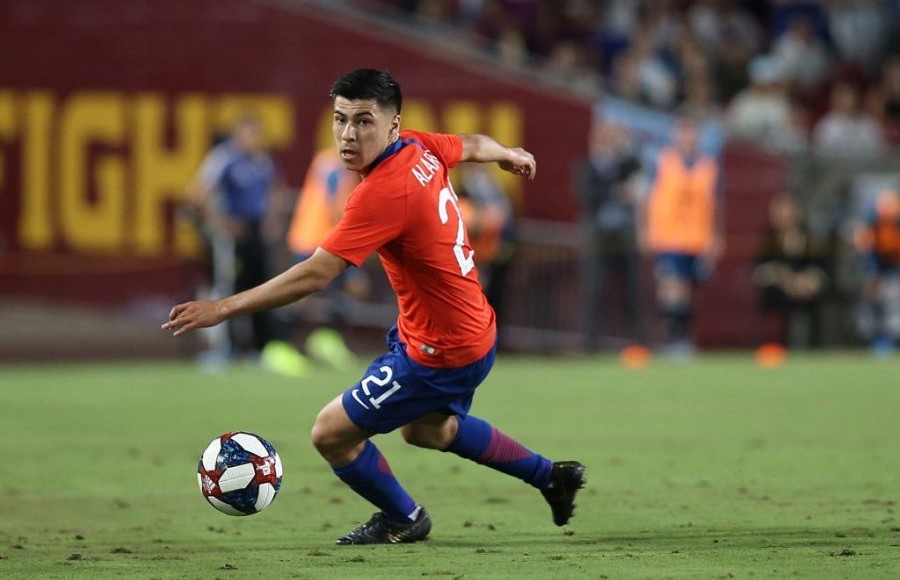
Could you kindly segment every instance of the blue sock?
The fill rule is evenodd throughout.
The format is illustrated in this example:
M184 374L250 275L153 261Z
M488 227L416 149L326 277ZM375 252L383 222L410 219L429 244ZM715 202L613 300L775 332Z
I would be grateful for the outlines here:
M550 481L552 462L544 457L529 450L519 443L501 432L485 421L471 415L464 418L457 416L459 428L454 440L446 450L453 453L520 479L539 489L546 487Z
M392 521L405 522L412 520L417 509L417 504L401 486L393 474L385 458L371 441L367 440L361 453L348 465L332 469L336 475L358 494L383 511Z

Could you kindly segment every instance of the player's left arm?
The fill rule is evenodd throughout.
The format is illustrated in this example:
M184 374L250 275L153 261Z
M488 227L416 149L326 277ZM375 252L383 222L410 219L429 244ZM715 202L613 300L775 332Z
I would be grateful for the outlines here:
M462 150L460 161L466 161L486 163L496 162L503 170L532 179L536 173L536 163L533 155L524 149L517 147L505 147L492 138L484 135L476 134L459 135L462 145Z
M162 329L171 331L175 337L197 328L213 326L233 317L287 305L324 288L349 266L345 260L319 247L310 258L299 263L277 276L260 285L240 293L218 300L194 301L176 305L170 312L168 321L162 325Z

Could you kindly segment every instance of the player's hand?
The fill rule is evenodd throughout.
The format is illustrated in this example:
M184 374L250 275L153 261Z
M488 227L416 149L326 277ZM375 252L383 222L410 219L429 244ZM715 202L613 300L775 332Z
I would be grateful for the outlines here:
M533 155L529 152L521 148L508 148L509 157L506 160L499 162L499 166L504 170L517 175L523 176L529 179L533 179L536 173L536 163Z
M218 301L194 301L177 305L169 312L169 320L160 327L164 330L171 331L174 336L179 336L193 329L213 326L223 321L224 317L220 310Z

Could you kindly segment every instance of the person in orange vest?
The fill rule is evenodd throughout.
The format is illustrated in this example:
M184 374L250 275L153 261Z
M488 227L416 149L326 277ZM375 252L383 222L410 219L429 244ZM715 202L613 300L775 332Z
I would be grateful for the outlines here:
M688 118L681 118L676 122L670 146L663 149L659 155L649 194L643 209L639 237L642 250L652 253L655 261L656 301L664 323L664 349L675 355L691 355L694 350L690 337L690 326L693 315L694 290L697 283L708 277L716 260L724 248L720 228L719 190L720 176L719 162L713 157L699 152L699 129L696 122Z
M877 355L889 355L894 352L897 341L900 337L900 192L888 190L880 194L865 220L854 231L854 242L863 262L863 280L861 296L869 324L863 324L871 338L873 352Z
M359 174L344 168L337 151L332 146L319 151L314 157L307 171L288 230L286 241L288 248L299 262L311 256L339 222L350 193L360 183ZM344 368L353 361L353 354L347 346L339 329L345 322L346 301L345 288L349 287L359 289L351 293L357 295L365 292L368 282L361 270L348 270L334 284L327 296L330 300L327 325L312 331L306 341L306 350L313 357L337 368Z
M513 210L506 194L501 188L499 181L489 168L474 164L457 168L461 186L457 192L460 209L474 255L475 262L478 267L485 295L495 311L497 320L501 321L504 314L504 289L507 272L516 252L516 234Z

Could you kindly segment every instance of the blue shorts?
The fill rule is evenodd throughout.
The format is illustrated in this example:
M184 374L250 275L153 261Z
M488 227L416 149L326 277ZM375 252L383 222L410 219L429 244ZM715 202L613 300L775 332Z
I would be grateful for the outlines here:
M709 267L708 263L697 255L692 254L669 252L656 253L655 268L654 272L657 278L677 278L683 280L687 280L696 282L705 279L709 274Z
M376 433L387 433L412 422L430 413L466 416L471 405L475 389L481 384L492 368L496 352L496 345L482 358L466 366L448 369L432 368L415 362L407 356L406 347L399 339L397 328L393 326L387 336L388 352L373 361L360 381L343 393L342 404L353 423L364 430Z

